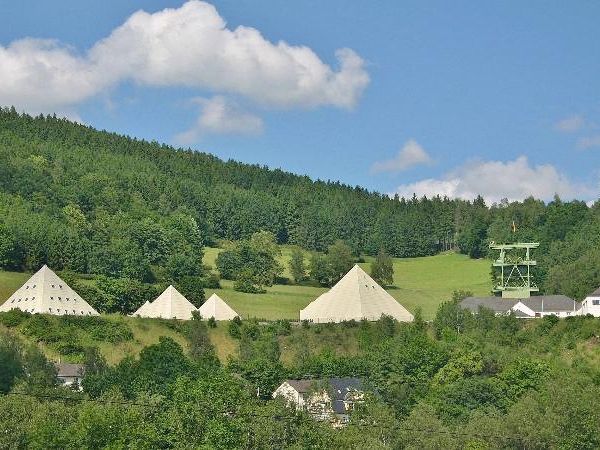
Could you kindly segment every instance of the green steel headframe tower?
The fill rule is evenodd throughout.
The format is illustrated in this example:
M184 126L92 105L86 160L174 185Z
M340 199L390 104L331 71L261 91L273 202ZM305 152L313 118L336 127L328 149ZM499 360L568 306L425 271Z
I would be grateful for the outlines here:
M531 267L536 266L536 261L531 259L531 250L535 248L539 247L539 243L524 243L502 244L496 244L492 242L489 247L500 252L498 259L493 262L493 267L500 267L500 277L499 284L494 287L494 292L501 292L502 298L529 298L532 292L540 291L532 278L531 271Z

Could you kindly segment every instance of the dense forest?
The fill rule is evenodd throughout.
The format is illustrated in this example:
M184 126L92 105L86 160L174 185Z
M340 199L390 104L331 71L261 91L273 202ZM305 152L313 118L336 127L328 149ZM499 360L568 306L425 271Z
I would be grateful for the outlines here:
M87 369L82 392L58 386L55 368L31 342L71 341L71 348L77 348L79 337L88 332L106 343L133 339L128 326L137 318L115 323L104 317L44 316L15 311L0 314L0 320L8 329L0 329L0 448L229 448L478 449L594 449L600 447L600 413L596 405L600 390L600 373L597 362L600 321L592 317L572 317L562 320L552 316L526 322L513 316L497 317L489 310L474 316L451 301L442 305L430 326L417 317L414 323L399 323L388 317L375 322L291 325L284 321L266 325L251 321L220 323L237 342L236 356L225 363L218 360L208 335L209 324L198 319L186 322L164 321L187 336L185 347L166 337L143 349L137 358L127 357L115 365L108 365L96 348L80 348ZM271 393L285 378L348 376L360 376L368 393L364 402L357 405L346 428L337 430L271 398ZM342 341L355 343L355 351L340 355L333 350ZM281 363L282 341L293 358Z
M481 197L471 201L443 198L396 198L331 181L316 181L280 170L222 160L208 154L121 136L50 116L31 117L7 108L0 110L0 269L36 271L44 262L57 269L146 282L164 281L204 276L201 261L203 247L224 240L248 239L259 230L274 234L278 243L296 244L310 250L323 251L340 239L356 253L374 255L382 250L395 257L422 256L453 248L477 258L488 256L489 241L540 240L536 278L543 292L560 292L580 298L600 283L600 249L600 208L577 201L564 202L557 198L547 204L536 199L487 205ZM510 231L513 220L517 226L516 234Z

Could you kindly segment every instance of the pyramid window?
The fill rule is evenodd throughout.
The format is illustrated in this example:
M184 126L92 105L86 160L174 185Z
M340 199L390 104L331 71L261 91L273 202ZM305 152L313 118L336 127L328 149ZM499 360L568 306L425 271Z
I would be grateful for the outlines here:
M48 311L51 312L52 312L52 308L49 308Z
M54 284L50 285L53 287L51 288L55 288L55 285Z
M29 289L29 286L27 284L26 289Z
M61 285L59 285L59 287L61 290L63 286Z
M76 311L74 310L72 310L73 314L76 314Z
M55 298L52 296L51 295L50 300L53 300Z
M60 309L57 309L57 312L60 313Z
M58 299L59 301L63 299L59 296Z
M11 303L14 303L15 301L15 299L13 299L12 298Z
M19 297L18 302L21 302L22 299L20 298Z

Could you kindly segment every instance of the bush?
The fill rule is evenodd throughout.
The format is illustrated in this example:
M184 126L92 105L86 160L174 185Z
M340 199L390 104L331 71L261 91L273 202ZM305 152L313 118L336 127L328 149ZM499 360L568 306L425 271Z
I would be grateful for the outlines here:
M30 318L31 314L23 311L19 309L13 309L6 312L0 313L0 323L9 328L15 327L19 325Z
M234 290L241 292L256 294L265 292L265 290L258 287L254 284L253 273L249 270L245 269L239 272L234 283Z
M78 356L83 357L85 354L85 349L84 347L73 342L61 342L54 346L58 353L65 356Z
M118 343L133 340L133 333L130 328L126 323L119 321L113 321L97 316L62 316L58 318L58 326L63 327L79 329L84 331L93 339L102 342Z
M221 287L220 282L220 278L217 274L213 273L211 273L203 279L204 287L204 288L211 289L220 289Z
M214 317L210 317L207 322L208 327L211 328L215 328L217 327L217 323L215 318Z
M228 332L230 336L236 339L242 338L241 337L241 327L242 323L240 318L236 316L234 319L229 322L228 328Z

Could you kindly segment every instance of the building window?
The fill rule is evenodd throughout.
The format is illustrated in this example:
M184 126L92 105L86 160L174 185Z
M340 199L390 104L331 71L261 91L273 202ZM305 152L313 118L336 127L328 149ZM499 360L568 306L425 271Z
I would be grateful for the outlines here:
M597 306L599 306L600 304L600 300L592 300L592 305Z

